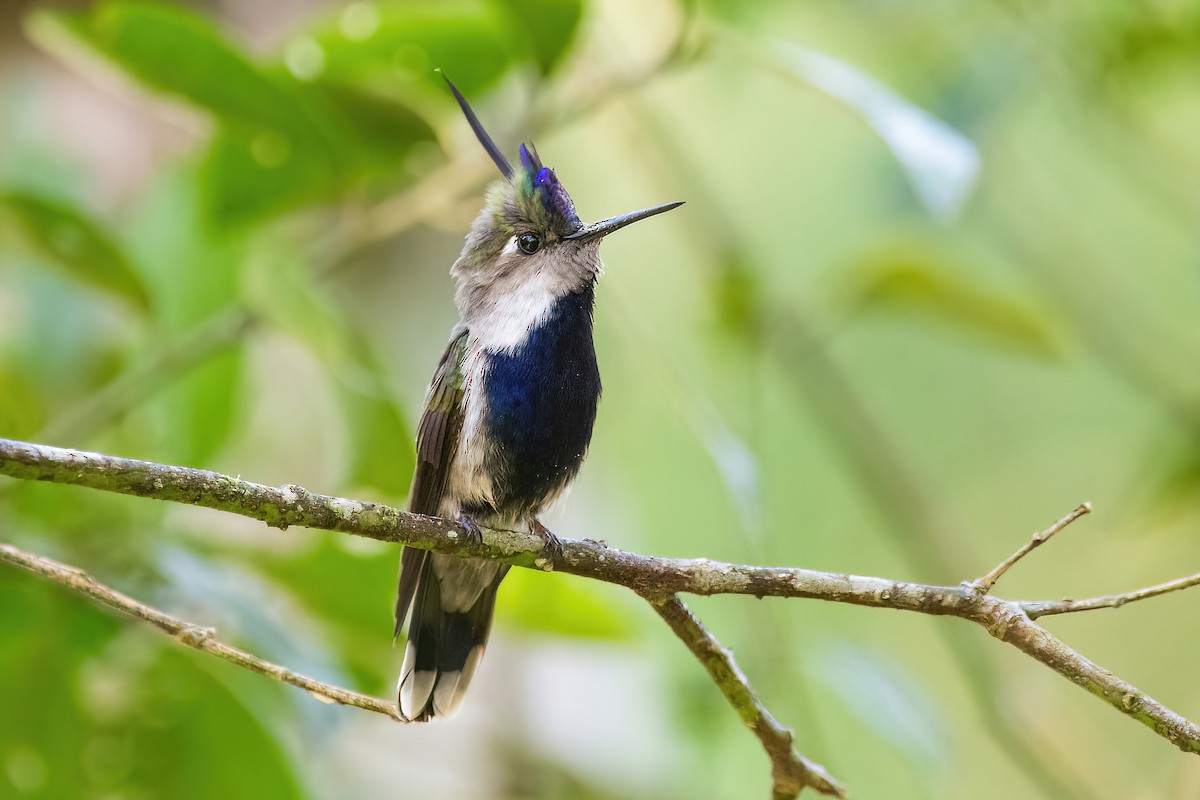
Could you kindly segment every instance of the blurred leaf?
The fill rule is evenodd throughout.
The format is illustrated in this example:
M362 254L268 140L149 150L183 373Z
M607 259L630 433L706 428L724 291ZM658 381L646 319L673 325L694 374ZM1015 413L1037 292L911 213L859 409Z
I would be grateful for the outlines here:
M357 146L353 154L366 165L383 167L390 175L395 173L398 163L417 143L435 140L435 133L428 123L415 112L391 99L348 85L319 80L308 86L308 93L329 108L331 114L340 116L353 132Z
M1154 443L1150 461L1158 503L1178 509L1190 510L1200 498L1200 432L1194 431L1189 435L1173 436L1167 441Z
M435 134L427 122L411 110L394 101L345 85L319 81L305 86L303 94L311 107L337 128L340 142L336 159L329 158L327 151L279 130L226 127L217 133L207 158L201 186L210 215L218 226L248 222L316 202L328 201L363 178L381 177L387 185L394 185L406 157L418 143L433 141Z
M582 15L582 2L578 0L502 0L502 4L514 19L517 33L524 37L528 48L543 75L549 74L570 46Z
M151 711L133 730L134 780L153 789L152 796L202 800L215 797L306 798L295 773L296 762L289 758L281 743L292 724L286 715L273 714L269 725L238 700L240 694L229 687L241 684L256 694L296 691L280 683L264 684L261 677L227 664L216 663L210 656L167 645L139 682L139 693ZM241 768L213 768L221 764L241 765Z
M4 634L0 639L0 672L11 685L21 687L21 696L10 696L5 703L4 724L0 726L0 754L7 769L0 769L0 796L55 798L77 796L89 781L82 754L88 742L96 734L96 698L80 697L79 676L87 659L94 658L121 629L116 618L99 612L84 599L6 564L0 566L0 612ZM90 706L91 715L80 714L80 706Z
M773 50L775 57L789 74L841 101L857 113L885 143L904 171L914 191L931 216L943 221L955 218L974 187L979 170L980 158L977 149L965 136L923 109L913 104L884 84L852 65L813 50L782 40L776 40Z
M331 81L361 85L386 94L408 89L415 84L441 98L445 88L433 69L441 67L469 97L495 82L507 69L513 44L502 35L504 21L492 4L475 0L459 0L434 4L352 2L335 18L313 32L310 39L323 53L322 75Z
M218 125L202 176L201 189L208 215L218 228L245 223L308 203L328 199L348 184L362 149L352 126L360 119L344 117L335 106L284 71L262 68L240 52L205 18L178 7L142 2L108 2L85 14L37 13L30 23L31 35L45 47L70 61L83 55L99 56L141 83L215 115ZM429 135L428 129L413 123L411 114L396 113L390 131L397 138L393 153ZM362 102L345 112L362 111Z
M518 569L510 572L503 585L497 605L497 618L507 625L525 632L614 641L628 641L636 638L626 609L614 600L614 592L608 587L598 583L556 573L542 573Z
M70 61L86 55L99 56L141 83L215 114L221 121L294 134L302 131L306 138L319 139L327 134L302 103L295 88L261 70L223 37L220 31L204 17L181 7L158 3L115 0L96 4L90 11L79 14L38 11L29 18L29 36L46 48Z
M143 311L150 309L150 297L146 287L118 244L80 211L60 201L21 191L0 191L0 242L11 237L17 238L37 256L75 279L106 290L127 300Z
M241 274L245 268L249 237L242 231L209 225L196 186L201 179L201 169L191 162L171 168L163 168L140 195L128 214L130 251L154 289L158 314L167 334L185 334L194 331L198 323L206 323L237 299Z
M103 611L80 596L4 565L0 574L0 613L6 622L0 642L0 673L19 683L30 702L6 702L4 724L0 726L0 755L6 768L0 770L0 796L58 798L111 796L193 798L252 796L264 798L304 797L274 731L249 713L207 669L211 656L185 652L161 634ZM256 692L289 690L227 664L213 667L232 681L252 681ZM17 771L11 768L13 752L20 754ZM279 734L288 728L277 718Z
M210 358L173 384L162 389L162 399L167 409L167 424L172 433L163 440L170 453L169 461L196 466L210 464L211 458L228 442L240 407L238 401L243 379L244 350L240 346L227 349Z
M895 309L935 318L994 342L1040 358L1054 358L1058 356L1054 333L1045 316L1013 299L982 290L922 261L888 257L881 263L869 264L859 269L859 281L848 304L852 313L885 309Z
M272 215L330 198L341 184L341 169L321 152L275 130L246 131L241 129L225 129L217 133L211 146L201 175L199 187L205 212L214 229L251 223Z
M871 650L848 644L840 644L821 652L816 668L820 678L860 720L912 760L937 765L942 764L947 756L947 738L944 722L932 697L896 663L881 651Z
M417 78L436 89L439 100L449 103L431 66L446 63L465 90L475 90L495 81L509 67L510 51L501 16L488 4L472 3L426 8L358 2L346 7L336 21L312 35L297 36L284 49L282 66L261 66L230 43L212 23L194 12L159 3L113 0L80 14L37 12L30 17L29 34L45 48L71 62L103 60L143 84L215 115L218 124L202 175L201 189L207 214L216 228L242 225L309 204L330 201L365 177L378 174L393 184L403 159L416 143L434 140L433 132L420 116L396 102L396 86ZM569 3L551 2L538 25L556 37L573 27ZM537 37L543 59L556 59L569 38L549 44Z
M724 331L745 339L748 344L757 344L763 332L764 315L761 303L761 281L751 265L736 257L727 256L720 261L719 270L714 279L707 284L711 291L718 322Z
M1181 60L1194 64L1200 52L1200 9L1190 4L1181 4L1173 9L1159 8L1155 14L1128 14L1112 25L1097 28L1095 32L1101 39L1094 50L1102 75L1173 66Z
M143 2L107 2L81 14L38 12L29 17L30 38L70 63L84 60L84 69L99 58L143 84L215 115L219 126L202 178L201 189L208 215L220 227L251 220L325 195L337 180L337 135L332 125L320 123L303 102L295 82L266 73L235 49L208 20L183 8Z

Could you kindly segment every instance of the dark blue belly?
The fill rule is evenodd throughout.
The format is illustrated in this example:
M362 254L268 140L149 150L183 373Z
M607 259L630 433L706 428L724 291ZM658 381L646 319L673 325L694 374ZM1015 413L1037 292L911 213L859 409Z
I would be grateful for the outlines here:
M493 490L497 508L505 512L537 511L549 496L557 492L577 473L589 444L601 389L592 336L593 288L561 298L544 324L531 332L525 344L512 354L491 354L485 385L489 411L486 425L492 441L486 464L493 477Z

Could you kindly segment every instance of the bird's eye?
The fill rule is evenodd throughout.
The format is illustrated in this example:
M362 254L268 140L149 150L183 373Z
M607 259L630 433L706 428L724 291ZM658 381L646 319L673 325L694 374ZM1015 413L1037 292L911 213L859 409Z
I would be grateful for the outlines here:
M518 236L517 241L518 246L525 254L534 254L540 249L541 243L540 238L533 234L526 233Z

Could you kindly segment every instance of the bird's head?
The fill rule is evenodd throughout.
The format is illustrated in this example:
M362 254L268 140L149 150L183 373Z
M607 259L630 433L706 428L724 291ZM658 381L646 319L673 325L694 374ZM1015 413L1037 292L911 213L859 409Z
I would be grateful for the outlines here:
M605 236L633 223L678 207L680 202L659 205L590 224L580 221L572 200L553 169L544 166L534 146L519 145L519 165L514 168L499 150L459 91L446 80L476 136L503 176L488 191L486 204L475 221L451 273L458 283L457 303L464 318L489 311L500 299L513 294L559 297L591 286L603 269L598 246Z

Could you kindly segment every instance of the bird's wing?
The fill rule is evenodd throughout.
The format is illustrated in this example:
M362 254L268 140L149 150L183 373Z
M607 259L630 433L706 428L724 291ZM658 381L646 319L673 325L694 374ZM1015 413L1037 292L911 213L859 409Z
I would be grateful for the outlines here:
M458 444L463 422L463 378L462 363L465 355L468 332L464 327L453 335L439 364L429 391L418 430L416 468L410 493L409 510L419 514L438 515L447 486L451 463ZM403 552L395 618L395 633L399 634L428 554L422 550L405 548Z
M451 339L437 369L428 394L418 430L416 467L409 502L409 511L437 516L447 485L450 463L457 448L463 421L464 378L462 368L468 334L465 327Z

